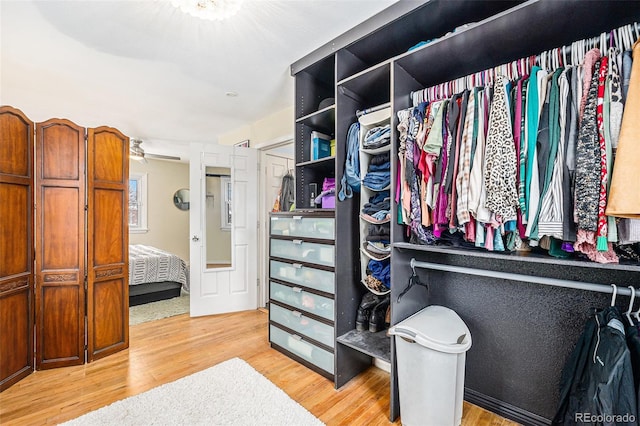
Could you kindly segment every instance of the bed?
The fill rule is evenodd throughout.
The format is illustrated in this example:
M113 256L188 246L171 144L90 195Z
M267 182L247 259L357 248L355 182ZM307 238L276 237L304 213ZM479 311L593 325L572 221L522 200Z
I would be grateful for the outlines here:
M189 291L189 272L186 262L176 255L151 246L141 245L129 245L129 305L133 306L181 296L181 290Z

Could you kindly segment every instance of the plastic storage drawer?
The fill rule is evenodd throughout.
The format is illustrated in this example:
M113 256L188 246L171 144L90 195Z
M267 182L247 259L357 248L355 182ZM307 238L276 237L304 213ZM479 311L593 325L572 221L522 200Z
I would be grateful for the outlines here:
M322 217L308 217L300 216L282 217L272 216L270 221L271 225L271 235L277 235L306 238L314 238L332 240L335 238L335 226L334 218Z
M308 312L329 320L334 322L334 300L305 291L299 287L290 287L270 281L270 298L300 310Z
M335 277L334 272L321 270L308 267L293 263L293 264L271 260L270 263L270 278L274 278L301 285L331 294L335 294Z
M290 352L328 372L334 375L334 354L318 347L311 343L306 341L300 336L290 334L270 324L270 340L274 343Z
M334 246L325 244L311 243L300 240L290 240L270 239L271 250L270 254L271 256L289 259L296 261L307 262L334 267L335 250Z
M294 331L325 345L332 348L334 347L334 331L333 327L304 315L298 311L292 311L274 304L271 304L269 308L270 315L270 319L275 322Z

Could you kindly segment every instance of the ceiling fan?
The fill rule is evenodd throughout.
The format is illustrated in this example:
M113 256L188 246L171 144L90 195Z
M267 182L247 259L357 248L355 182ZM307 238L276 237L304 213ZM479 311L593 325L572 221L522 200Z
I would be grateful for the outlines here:
M147 158L155 159L170 160L174 160L178 161L182 158L175 156L163 155L159 154L145 153L144 149L140 145L144 142L140 139L130 138L130 159L138 161L145 163Z

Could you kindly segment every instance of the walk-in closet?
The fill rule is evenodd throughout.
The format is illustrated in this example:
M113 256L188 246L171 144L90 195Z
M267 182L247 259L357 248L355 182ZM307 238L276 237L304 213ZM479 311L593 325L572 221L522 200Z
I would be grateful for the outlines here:
M620 222L601 213L598 221L620 230L617 236L596 231L592 253L574 251L563 234L563 223L548 206L562 205L562 168L554 165L567 159L566 143L542 152L535 174L520 163L508 163L516 178L537 184L524 193L531 215L517 223L518 193L509 193L513 203L497 217L502 221L495 227L466 222L477 217L477 193L468 198L474 160L486 165L483 153L496 157L501 165L525 152L538 152L537 133L531 135L529 146L519 137L506 148L494 144L504 130L494 119L491 101L504 99L504 115L522 114L523 98L511 97L524 77L543 69L554 85L553 96L572 82L564 70L583 64L595 47L617 64L639 36L640 2L511 1L431 1L420 4L400 2L291 65L295 83L296 207L310 218L317 212L335 217L334 313L333 378L337 389L374 362L391 367L391 420L400 414L395 346L385 331L370 331L355 324L364 294L389 295L391 327L429 305L443 305L457 312L469 328L474 342L466 357L465 400L524 424L549 424L558 410L561 373L594 308L604 309L612 303L613 283L619 289L615 303L626 312L632 290L640 278L636 243L628 257L617 251L616 261L604 262L602 254L622 245ZM380 226L387 220L390 225L389 248L390 288L367 286L368 265L367 236L386 235ZM461 138L442 144L444 104L465 107L456 117L461 135L466 125L470 136L463 149L451 149ZM453 197L455 208L445 203L438 222L438 193L447 179L443 156L460 168L459 191L464 197ZM310 161L310 140L312 131L319 131L336 139L336 156ZM336 179L336 208L324 209L310 201L312 189L320 187L324 178ZM386 158L372 159L388 148L363 146L365 139L375 140L389 128L389 182L383 169L370 166L385 163ZM359 186L353 178L354 151L349 148L355 125L359 124L358 165ZM389 201L389 215L367 216L367 208L385 200ZM557 100L544 117L565 117L570 106ZM551 128L552 138L568 138L569 128ZM435 122L440 141L424 140ZM482 186L483 173L473 185L474 190ZM546 94L546 81L535 94ZM411 144L421 136L419 150ZM448 177L454 191L457 181ZM375 195L389 190L387 198ZM469 122L459 120L468 112ZM498 185L508 179L500 174ZM383 244L370 246L384 251Z

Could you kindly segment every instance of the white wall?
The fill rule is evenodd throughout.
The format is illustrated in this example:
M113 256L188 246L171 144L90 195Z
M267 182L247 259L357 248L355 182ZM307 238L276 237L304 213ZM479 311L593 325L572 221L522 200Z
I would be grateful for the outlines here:
M147 159L147 164L136 161L130 161L130 173L147 173L147 208L148 217L147 222L149 231L145 233L130 233L129 238L130 244L143 244L153 246L177 255L187 262L189 261L189 211L181 211L173 205L173 196L176 190L183 188L189 188L189 164L179 162Z
M218 143L222 145L233 145L244 140L250 139L250 146L254 147L258 144L284 137L293 137L294 131L294 113L293 106L281 110L273 113L249 125L244 126L227 133L223 134L218 137Z

